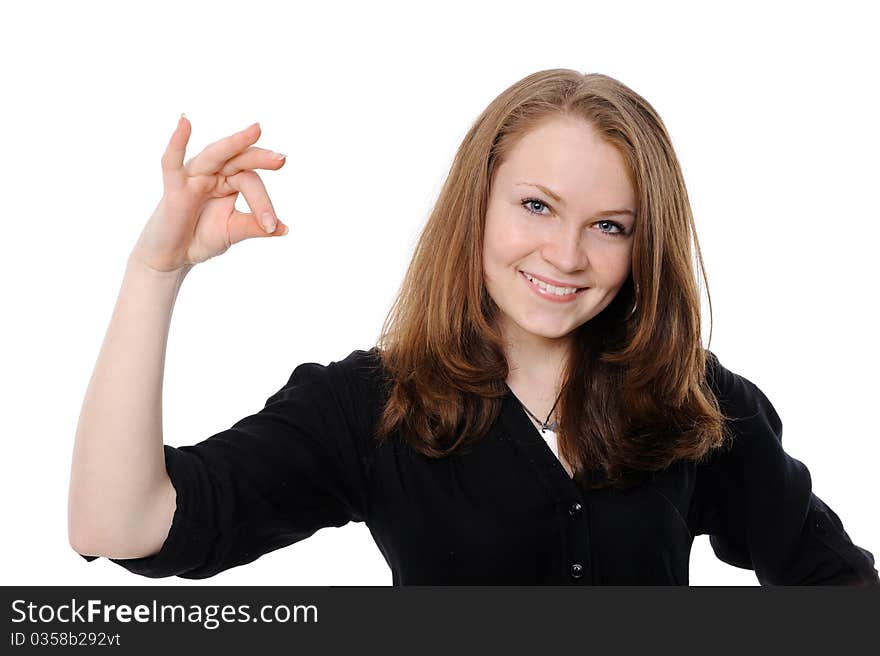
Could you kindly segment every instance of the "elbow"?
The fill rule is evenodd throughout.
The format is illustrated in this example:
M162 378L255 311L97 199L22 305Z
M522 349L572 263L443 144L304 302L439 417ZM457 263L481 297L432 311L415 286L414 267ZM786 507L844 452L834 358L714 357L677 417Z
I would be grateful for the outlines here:
M68 540L70 547L76 552L82 555L97 556L104 556L102 549L102 545L105 541L99 532L93 517L83 516L79 516L71 510L68 514L68 522L67 526Z
M68 531L68 541L71 548L77 553L84 556L101 556L98 549L94 549L91 543L83 536L73 531L69 524Z

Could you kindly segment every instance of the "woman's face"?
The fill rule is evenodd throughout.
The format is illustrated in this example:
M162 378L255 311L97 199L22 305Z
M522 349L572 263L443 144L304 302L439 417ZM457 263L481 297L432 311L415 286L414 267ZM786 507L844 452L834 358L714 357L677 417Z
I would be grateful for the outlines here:
M582 119L555 117L544 122L521 138L497 170L491 185L484 235L483 264L486 289L501 311L502 329L507 340L561 339L602 311L612 300L629 275L637 199L619 151L600 140L592 127Z

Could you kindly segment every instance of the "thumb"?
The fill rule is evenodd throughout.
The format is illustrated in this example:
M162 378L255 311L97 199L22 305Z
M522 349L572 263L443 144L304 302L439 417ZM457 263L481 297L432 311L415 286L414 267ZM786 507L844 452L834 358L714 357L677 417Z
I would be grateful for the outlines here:
M289 231L288 226L279 219L276 220L276 225L275 230L271 233L267 233L258 218L252 213L244 213L237 210L234 210L229 220L229 234L230 244L234 244L247 239L254 238L286 235Z

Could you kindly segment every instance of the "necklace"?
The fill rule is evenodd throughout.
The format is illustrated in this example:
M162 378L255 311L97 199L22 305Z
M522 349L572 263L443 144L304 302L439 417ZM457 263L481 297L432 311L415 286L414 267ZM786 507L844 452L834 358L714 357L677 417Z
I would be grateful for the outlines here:
M528 415L539 424L542 434L546 431L549 430L555 433L558 429L558 423L556 420L550 421L550 418L561 396L561 390L546 418L543 422L536 416L517 398L520 404Z

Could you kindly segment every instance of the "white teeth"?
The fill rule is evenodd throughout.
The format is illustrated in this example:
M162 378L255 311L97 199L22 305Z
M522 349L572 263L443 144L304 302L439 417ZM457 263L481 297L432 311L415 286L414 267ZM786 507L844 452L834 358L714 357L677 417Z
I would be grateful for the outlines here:
M572 294L576 292L578 288L569 288L553 286L535 278L524 272L522 273L533 283L540 287L542 289L559 296Z

